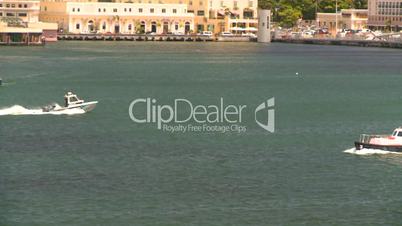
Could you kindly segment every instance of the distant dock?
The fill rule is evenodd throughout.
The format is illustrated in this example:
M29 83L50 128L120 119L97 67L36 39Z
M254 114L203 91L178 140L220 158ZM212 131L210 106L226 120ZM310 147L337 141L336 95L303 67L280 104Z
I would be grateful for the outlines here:
M202 35L152 35L142 34L134 35L112 34L108 35L102 34L103 35L91 34L58 34L58 40L66 40L89 41L173 41L180 42L178 41L185 42L210 42L214 41L233 42L248 42L253 40L248 37L241 36L221 37L214 37Z
M271 40L274 42L290 43L301 44L306 44L327 45L340 45L349 46L368 47L372 47L393 48L402 48L402 41L400 42L396 41L366 40L356 40L334 39L289 39L291 38L283 39L276 39L278 38Z
M112 35L78 34L58 34L58 40L69 40L92 41L196 41L200 42L215 41L215 39L211 37L206 36L194 35L145 35L147 34L139 35L116 35L110 34Z

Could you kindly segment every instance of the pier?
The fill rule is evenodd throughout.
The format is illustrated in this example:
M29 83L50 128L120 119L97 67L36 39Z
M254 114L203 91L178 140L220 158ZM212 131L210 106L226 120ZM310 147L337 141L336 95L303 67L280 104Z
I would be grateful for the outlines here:
M238 35L230 36L224 36L226 37L219 36L213 37L215 36L197 35L175 35L171 34L165 35L136 34L135 35L115 34L108 35L106 34L58 34L58 40L66 40L89 41L171 41L194 42L210 42L214 41L227 42L244 42L255 41L255 38L244 36L236 36Z
M307 44L328 45L340 45L349 46L368 47L372 47L393 48L402 48L402 41L376 40L359 40L337 39L294 39L288 38L284 39L276 38L271 41L276 42L289 43L302 44Z
M101 34L103 35L93 34L58 34L58 40L69 40L92 41L193 41L204 42L211 41L215 41L215 38L209 36L195 35L155 35L139 34L133 35L113 34L107 35Z

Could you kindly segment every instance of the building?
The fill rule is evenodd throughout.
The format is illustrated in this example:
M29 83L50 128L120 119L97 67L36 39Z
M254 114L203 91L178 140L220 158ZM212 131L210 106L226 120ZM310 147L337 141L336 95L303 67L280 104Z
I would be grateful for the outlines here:
M40 1L20 0L0 0L0 17L17 18L19 18L22 22L26 23L31 22L37 22L39 21L39 17Z
M402 26L402 0L368 0L368 27L372 29L388 30L400 31Z
M18 31L18 33L22 35L26 33L39 34L44 37L46 41L57 41L57 24L43 23L39 21L40 5L40 0L0 0L0 21L3 21L3 24L1 28L3 33L7 31Z
M38 45L42 44L42 34L42 29L35 28L15 27L11 27L7 25L9 24L2 22L0 22L0 45Z
M234 33L255 32L257 31L258 24L257 15L258 0L128 0L137 3L147 2L148 3L173 4L186 4L188 8L188 13L194 13L194 32L211 31L215 33L219 33L225 31L229 31ZM126 2L127 0L114 0L117 2Z
M66 33L106 33L135 34L149 32L153 32L158 34L171 32L191 33L194 29L194 15L188 12L186 4L172 4L150 3L123 3L89 2L44 1L41 1L41 7L40 20L42 21L58 23L60 30Z
M368 10L364 9L343 9L337 13L317 13L316 25L321 28L327 28L331 34L336 34L336 30L344 29L361 30L359 29L367 28Z

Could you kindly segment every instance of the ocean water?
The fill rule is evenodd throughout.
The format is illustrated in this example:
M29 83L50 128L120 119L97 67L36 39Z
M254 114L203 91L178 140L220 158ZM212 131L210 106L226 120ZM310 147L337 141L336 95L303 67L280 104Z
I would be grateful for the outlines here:
M353 143L361 133L389 133L402 123L402 51L394 49L304 45L241 43L94 42L60 42L42 47L0 47L0 75L4 83L0 90L0 225L204 225L401 225L402 219L402 156L394 153L372 152L355 153ZM128 113L129 104L134 98L156 98L158 103L169 104L176 98L186 98L197 104L218 104L221 97L228 104L255 106L275 96L275 133L270 133L257 126L251 114L246 115L243 124L248 127L245 133L229 132L171 133L158 130L154 124L140 124L132 122ZM28 114L41 106L54 102L62 103L64 93L72 90L87 100L99 100L95 111L85 114L37 115Z

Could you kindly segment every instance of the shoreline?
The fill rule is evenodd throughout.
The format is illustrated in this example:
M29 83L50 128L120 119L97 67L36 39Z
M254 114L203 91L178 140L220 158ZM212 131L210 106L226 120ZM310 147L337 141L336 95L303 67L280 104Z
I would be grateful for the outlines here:
M330 39L272 39L272 42L287 43L296 44L329 45L347 46L362 47L368 47L387 48L391 48L402 49L402 41L400 42L379 41L371 40L350 40Z
M143 34L129 35L119 34L121 35L103 35L81 34L59 34L56 40L65 41L164 41L187 42L249 42L257 39L245 36L217 36L217 37L201 35L147 35Z

